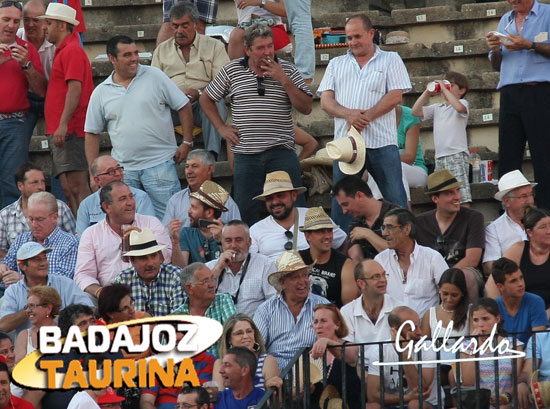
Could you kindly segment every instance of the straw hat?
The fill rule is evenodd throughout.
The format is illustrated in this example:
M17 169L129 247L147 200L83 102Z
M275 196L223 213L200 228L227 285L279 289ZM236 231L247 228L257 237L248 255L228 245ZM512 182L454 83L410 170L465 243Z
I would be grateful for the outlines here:
M307 170L314 166L324 166L331 167L333 164L333 160L329 156L326 148L322 148L315 153L315 155L302 160L301 162L302 170Z
M328 215L327 215L322 207L314 207L307 210L305 217L304 225L298 228L301 232L310 231L324 229L333 229L339 227L334 224Z
M107 387L106 392L106 393L98 398L98 405L117 403L121 402L125 400L125 398L116 394L116 393L111 387Z
M50 2L44 15L37 17L40 19L46 19L63 21L72 25L75 26L79 25L79 21L76 18L76 10L73 8L62 3Z
M310 357L309 369L310 383L315 384L319 382L323 379L322 376L322 359L313 359ZM300 379L300 389L304 390L303 389L304 381L304 370L303 355L301 355L298 361L298 365L300 369L299 377ZM297 380L296 371L296 367L293 368L294 374L293 379L294 387L296 387L296 378Z
M542 409L550 407L550 381L538 381L538 376L539 370L536 370L533 374L531 378L531 391L533 395L535 406L538 409Z
M220 210L223 212L229 211L225 206L230 194L222 187L216 183L207 179L200 187L198 191L191 193L190 196L200 201L210 207Z
M530 183L525 177L520 170L514 170L507 173L500 178L498 185L499 190L494 196L495 200L502 201L503 197L514 189L530 185L533 187L537 185L537 183Z
M289 250L282 253L277 260L277 272L271 273L268 277L268 281L273 287L277 288L281 288L280 283L280 279L285 276L294 272L305 268L310 269L315 263L315 262L309 265L306 265L298 252L293 250Z
M307 189L303 187L294 188L292 181L288 173L284 171L276 171L267 174L264 185L262 194L255 197L253 199L261 200L265 200L265 197L279 192L294 191L298 193L304 193Z
M319 404L320 408L327 409L342 409L342 401L341 396L337 388L332 385L327 385L322 392L319 400Z
M159 245L154 236L153 232L148 228L144 228L141 232L134 230L130 232L129 240L129 244L130 250L122 255L126 256L142 256L158 252L166 247L166 245Z
M427 188L425 193L429 195L440 192L452 189L460 186L464 183L458 181L447 169L442 169L429 175L427 179Z
M331 142L327 143L326 148L328 154L331 159L339 161L340 170L345 174L350 175L354 175L360 172L364 166L366 155L366 147L363 138L357 130L352 126L345 136L337 139Z

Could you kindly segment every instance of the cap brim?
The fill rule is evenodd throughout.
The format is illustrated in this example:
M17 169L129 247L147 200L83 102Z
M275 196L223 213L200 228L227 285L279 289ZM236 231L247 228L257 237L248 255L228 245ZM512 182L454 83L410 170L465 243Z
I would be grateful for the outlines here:
M142 256L155 253L159 251L160 251L166 247L166 245L157 245L152 247L144 249L138 250L132 250L124 253L123 256Z
M308 189L305 187L299 187L297 188L290 189L286 188L277 188L269 190L264 192L260 195L254 197L253 199L256 200L260 200L265 201L265 198L270 195L277 193L289 191L295 191L299 194L304 192Z
M516 186L512 188L506 189L502 191L497 191L499 192L495 193L494 198L499 201L502 201L503 197L510 192L518 188L523 187L530 185L533 187L534 187L539 183L532 183L530 182L528 183Z

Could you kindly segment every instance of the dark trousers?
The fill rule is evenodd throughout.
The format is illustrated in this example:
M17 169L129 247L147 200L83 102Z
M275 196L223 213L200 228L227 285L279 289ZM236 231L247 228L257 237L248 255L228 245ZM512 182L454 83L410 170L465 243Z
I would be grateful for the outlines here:
M522 168L525 145L528 142L534 170L535 179L538 184L536 188L536 200L537 206L550 209L550 167L547 159L550 152L550 82L533 85L524 85L518 84L506 86L501 89L500 100L499 141L499 177L510 171Z

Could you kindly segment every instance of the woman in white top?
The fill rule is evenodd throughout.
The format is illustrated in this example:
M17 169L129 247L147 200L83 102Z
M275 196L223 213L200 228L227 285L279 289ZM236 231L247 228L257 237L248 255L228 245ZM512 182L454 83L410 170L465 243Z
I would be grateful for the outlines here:
M15 347L15 362L18 362L37 348L38 338L38 332L41 326L58 326L54 319L59 313L61 305L61 299L58 293L54 288L47 286L37 286L30 289L27 296L27 303L25 310L32 327L21 331L17 337Z
M467 335L469 332L469 300L465 277L462 270L455 268L450 268L443 273L438 284L441 303L435 307L431 307L424 315L422 322L423 333L430 337L443 338L448 325L452 320L452 328L451 337L458 337ZM452 353L441 350L441 359L454 359ZM438 334L435 334L436 327L441 321L441 329ZM456 339L448 339L447 345L451 347Z

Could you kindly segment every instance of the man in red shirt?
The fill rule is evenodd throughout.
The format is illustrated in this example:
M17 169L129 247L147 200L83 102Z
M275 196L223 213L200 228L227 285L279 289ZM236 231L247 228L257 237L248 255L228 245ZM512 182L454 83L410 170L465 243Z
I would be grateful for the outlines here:
M25 129L24 125L26 114L30 106L27 96L29 89L39 96L45 96L47 84L38 52L33 45L16 37L17 30L20 25L22 13L21 3L13 1L1 1L0 6L0 96L0 151L2 155L2 165L0 169L0 195L2 208L18 199L19 192L12 178L16 168L28 161L29 142L31 135Z
M76 33L73 33L74 27L79 25L74 8L58 3L50 3L44 15L39 17L46 19L47 39L56 46L56 50L52 67L45 105L46 130L49 140L49 144L53 157L54 173L60 180L65 195L69 200L72 210L76 214L79 203L91 193L88 183L87 163L84 151L84 122L88 104L93 88L93 79L90 63Z

